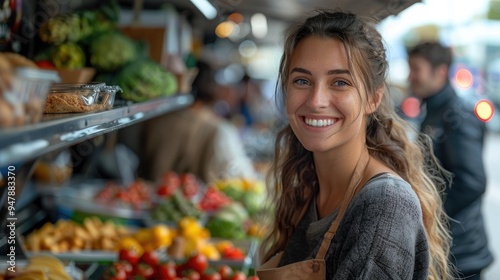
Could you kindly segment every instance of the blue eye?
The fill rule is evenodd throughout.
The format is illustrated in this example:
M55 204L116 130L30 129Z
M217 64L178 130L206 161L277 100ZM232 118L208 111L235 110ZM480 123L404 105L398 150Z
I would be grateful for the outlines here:
M342 80L338 80L334 82L333 85L336 86L347 86L348 84L348 83Z
M300 79L296 79L292 82L298 85L308 85L309 83L306 79L298 78Z

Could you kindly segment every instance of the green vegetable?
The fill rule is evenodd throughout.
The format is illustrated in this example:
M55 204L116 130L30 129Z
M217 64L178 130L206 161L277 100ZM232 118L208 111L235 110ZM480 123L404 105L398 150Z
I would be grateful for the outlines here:
M117 0L108 0L97 9L77 11L77 12L65 14L50 18L50 19L39 27L39 35L42 41L53 44L60 44L66 42L78 42L93 34L116 29L116 26L119 19L120 9Z
M196 207L193 202L185 198L181 192L177 191L173 193L173 195L161 203L153 210L152 214L152 218L157 221L167 222L170 221L177 222L183 218L186 217L200 218L201 213Z
M221 217L227 220L232 220L237 223L239 224L243 224L249 217L248 211L245 208L240 202L233 202L228 205L225 206L218 211L216 215L217 217Z
M208 221L205 227L210 231L211 236L216 237L232 239L242 239L246 237L246 234L242 227L242 225L230 220L226 220L220 217L214 217Z
M218 237L234 239L240 239L246 237L246 233L243 227L244 223L249 217L248 213L241 203L237 202L234 202L222 208L207 222L206 227L210 232L213 237Z
M83 50L77 43L67 42L69 43L64 43L57 46L55 48L52 52L51 57L52 62L57 68L62 69L77 69L82 68L85 64L85 55Z
M139 102L162 96L170 96L177 92L178 88L177 80L174 75L164 69L157 63L151 60L146 59L142 60L137 60L132 63L125 66L117 77L117 84L123 89L122 98L135 102Z
M80 33L79 26L79 19L78 15L74 14L69 14L67 15L59 16L49 19L45 24L41 25L39 31L39 35L42 41L49 43L58 44L68 41L74 42L75 40L79 38Z
M242 200L245 193L242 184L230 183L221 190L227 195L227 196L236 201L240 201Z
M135 59L137 55L135 44L129 37L117 31L110 32L105 32L100 34L91 42L90 49L90 63L99 70L106 71L114 71Z
M103 5L99 8L98 12L102 15L100 17L102 21L103 20L110 22L116 23L119 21L120 7L117 0L107 0L109 1L105 1Z
M254 215L258 213L263 207L265 202L265 197L264 195L253 192L246 192L246 193L243 198L243 202L250 215Z

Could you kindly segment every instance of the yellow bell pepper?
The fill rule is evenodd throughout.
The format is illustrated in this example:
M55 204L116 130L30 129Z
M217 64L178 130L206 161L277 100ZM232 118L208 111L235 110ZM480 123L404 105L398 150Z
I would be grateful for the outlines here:
M144 251L144 249L140 243L134 238L129 236L125 237L123 237L118 244L118 248L117 249L118 251L122 249L130 250L134 250L139 254L137 255L142 255Z

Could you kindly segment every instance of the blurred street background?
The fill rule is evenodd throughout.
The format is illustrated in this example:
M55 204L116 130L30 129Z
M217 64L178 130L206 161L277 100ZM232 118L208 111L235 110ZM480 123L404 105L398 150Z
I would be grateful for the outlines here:
M490 132L487 137L484 153L484 158L488 181L487 194L484 202L483 209L486 221L485 220L491 247L496 261L486 270L483 280L496 280L500 279L500 198L500 132Z

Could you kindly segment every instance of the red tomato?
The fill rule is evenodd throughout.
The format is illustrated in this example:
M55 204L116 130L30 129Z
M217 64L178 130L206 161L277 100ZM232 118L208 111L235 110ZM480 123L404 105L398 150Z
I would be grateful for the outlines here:
M103 279L108 280L126 280L127 276L125 271L122 269L118 268L114 266L111 266L107 268L103 275Z
M121 249L119 253L119 260L121 260L125 261L129 263L133 266L137 264L140 258L139 254L134 250Z
M193 270L189 270L186 274L185 277L190 280L201 280L201 276L198 272Z
M197 184L197 180L195 175L192 173L188 173L190 172L186 173L185 173L180 176L180 181L181 185L183 185L191 183Z
M147 188L147 187L144 181L140 179L138 179L134 181L129 185L129 188L134 189L142 189Z
M219 272L223 280L230 280L233 273L233 269L228 265L221 265L219 268Z
M258 276L254 275L255 276L250 276L246 279L249 280L260 280Z
M140 260L142 262L151 265L149 266L155 267L159 262L159 255L156 251L152 250L154 251L148 251L144 252Z
M178 185L168 184L162 184L157 190L157 194L162 197L168 197L172 195L179 186Z
M113 265L113 266L119 270L121 270L125 271L126 275L129 276L133 276L134 272L134 268L132 264L127 261L123 260L121 260Z
M228 247L224 249L222 253L223 258L225 258L233 260L243 260L245 257L245 255L241 249L236 247Z
M180 186L180 179L177 173L176 173L172 171L168 171L170 172L166 172L162 177L162 183L170 185L170 184L175 186L176 187Z
M125 190L120 190L116 193L115 198L123 202L130 202L130 197L129 193Z
M210 211L219 209L220 208L230 203L231 201L232 200L228 197L222 192L218 190L213 186L209 186L205 192L203 197L200 203L200 207L204 210Z
M41 68L47 69L51 69L55 68L55 65L49 60L43 60L35 62L36 65Z
M163 280L173 280L177 279L177 276L175 263L171 262L167 262L169 263L165 263L159 264L156 268L156 277Z
M200 273L201 274L207 269L208 265L208 260L207 256L200 254L196 254L194 255L188 259L187 263L186 263L188 268L192 269Z
M232 280L246 280L247 277L246 276L243 272L239 271L236 271L233 275L231 279Z
M201 276L201 280L222 280L222 277L220 273L218 272L210 272L212 273L204 274Z
M135 273L136 275L144 277L146 279L152 279L155 273L154 267L149 264L140 262L136 267L135 269Z
M191 182L182 185L182 191L185 197L191 198L197 194L199 188L196 182L191 183Z

